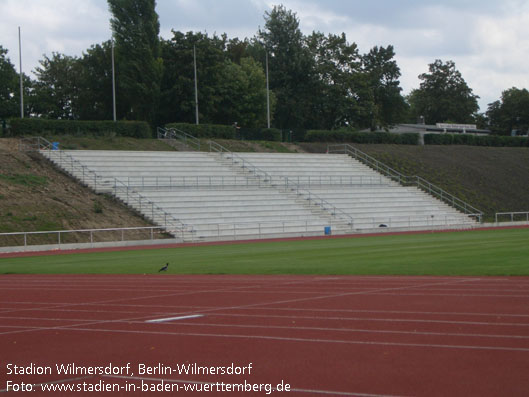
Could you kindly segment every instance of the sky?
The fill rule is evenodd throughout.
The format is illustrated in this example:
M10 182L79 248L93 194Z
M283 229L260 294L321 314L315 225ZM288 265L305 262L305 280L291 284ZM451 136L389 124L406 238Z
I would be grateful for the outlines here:
M437 59L453 61L467 83L479 97L480 111L485 113L488 104L500 98L503 91L512 87L529 88L529 0L283 0L156 0L160 22L160 35L167 40L172 37L171 30L208 32L209 35L227 33L229 38L251 38L265 25L264 15L276 5L282 4L297 14L302 32L308 35L314 31L337 34L345 33L349 42L356 42L361 53L367 53L372 47L393 45L402 75L400 80L404 95L420 85L419 75L428 71L428 65ZM51 57L52 51L78 57L93 44L98 44L111 37L107 0L0 0L0 45L9 50L8 57L19 71L18 29L20 25L22 34L22 65L24 73L31 75L45 54Z

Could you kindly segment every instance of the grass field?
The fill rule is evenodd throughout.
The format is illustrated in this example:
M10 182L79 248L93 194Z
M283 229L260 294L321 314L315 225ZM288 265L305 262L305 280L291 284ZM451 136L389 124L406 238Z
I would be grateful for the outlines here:
M518 229L401 235L313 240L200 246L128 251L83 253L63 255L13 258L0 258L0 274L23 273L43 274L50 273L154 274L166 262L171 263L167 273L196 274L343 274L372 275L529 275L529 229Z

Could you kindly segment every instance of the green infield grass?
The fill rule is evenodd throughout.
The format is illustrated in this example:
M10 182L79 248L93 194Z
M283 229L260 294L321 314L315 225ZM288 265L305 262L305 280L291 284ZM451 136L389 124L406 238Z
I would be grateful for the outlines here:
M329 239L199 246L110 252L100 252L14 258L0 258L0 274L24 273L33 274L55 273L70 274L76 273L105 274L154 274L167 262L171 263L166 274L323 274L392 275L529 275L529 229L519 229L377 236L372 237L338 238Z

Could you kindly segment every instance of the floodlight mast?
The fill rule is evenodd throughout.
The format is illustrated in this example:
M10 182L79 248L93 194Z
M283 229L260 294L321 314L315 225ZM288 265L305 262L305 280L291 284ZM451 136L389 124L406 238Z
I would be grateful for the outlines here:
M117 121L116 112L116 97L115 76L115 70L114 49L114 41L113 37L111 41L112 43L111 47L112 61L112 81L113 101L113 121L115 122Z
M196 125L199 125L199 115L198 94L197 73L196 52L196 45L193 46L194 67L194 73L195 93L195 99L196 121Z
M269 78L268 59L268 50L266 53L266 84L267 104L267 126L269 130L271 128L270 119L270 105L269 86Z
M21 118L24 118L24 110L23 89L23 80L22 63L21 42L21 29L19 25L18 29L19 39L19 63L20 71L19 75L20 85L20 112Z

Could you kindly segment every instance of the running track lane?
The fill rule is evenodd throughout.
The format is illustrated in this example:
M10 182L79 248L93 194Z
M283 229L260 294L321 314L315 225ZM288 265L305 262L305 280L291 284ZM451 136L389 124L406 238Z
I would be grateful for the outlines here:
M68 384L107 382L122 385L168 382L243 383L278 385L282 380L292 386L294 396L340 395L419 396L526 396L529 390L529 278L341 276L194 276L5 275L0 278L0 390L5 390L7 381L41 384L56 381ZM7 375L7 364L51 366L72 363L85 366L132 365L134 376L32 375ZM155 367L158 363L174 367L182 363L196 363L201 366L252 365L251 375L189 375L174 373L138 374L139 363ZM199 315L203 316L153 323L147 320ZM165 393L115 392L108 395L161 395ZM62 395L37 391L30 395ZM212 395L208 393L184 393L178 395ZM267 395L264 390L250 395ZM249 395L230 392L221 395Z

